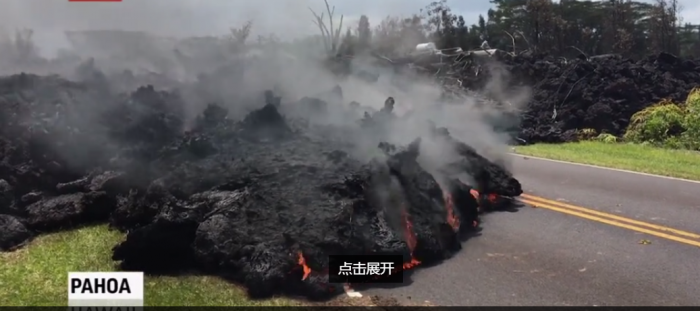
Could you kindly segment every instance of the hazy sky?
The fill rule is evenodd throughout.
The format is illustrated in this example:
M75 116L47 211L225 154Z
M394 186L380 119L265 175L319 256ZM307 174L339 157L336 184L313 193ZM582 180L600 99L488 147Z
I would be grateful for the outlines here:
M65 0L3 0L3 9L0 13L0 26L10 30L19 27L31 28L35 30L35 36L42 46L55 49L66 44L61 34L63 30L100 29L146 30L159 34L180 36L195 35L221 35L226 33L230 27L243 24L247 20L254 20L254 31L260 33L275 33L279 36L286 34L293 37L318 31L311 21L310 7L319 12L325 9L323 0L124 0L120 3L91 3L69 2ZM356 22L359 16L366 13L370 18L370 22L377 22L387 15L408 15L417 12L431 0L329 0L330 5L335 5L337 14L345 14L347 22ZM488 0L450 0L449 4L455 12L462 14L469 23L475 22L479 14L484 14L491 6ZM700 22L700 0L679 0L684 9L682 13L686 22Z

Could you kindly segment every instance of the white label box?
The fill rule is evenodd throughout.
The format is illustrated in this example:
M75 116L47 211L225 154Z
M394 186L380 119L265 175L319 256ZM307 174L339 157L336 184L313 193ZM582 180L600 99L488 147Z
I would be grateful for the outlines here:
M144 277L143 272L69 272L68 277L68 306L73 307L96 307L101 306L128 307L143 307L144 303Z
M68 306L66 311L143 311L144 307L125 306L111 305L106 306L104 302L100 302L99 306L94 304L90 306Z

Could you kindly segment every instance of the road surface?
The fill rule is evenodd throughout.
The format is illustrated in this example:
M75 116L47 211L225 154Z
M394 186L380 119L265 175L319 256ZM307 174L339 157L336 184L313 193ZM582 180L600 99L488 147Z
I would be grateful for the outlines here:
M437 305L472 306L492 305L507 306L550 305L554 306L583 305L615 306L700 305L700 183L538 159L514 155L513 171L524 187L522 201L530 203L516 212L500 212L484 216L482 235L466 241L463 250L454 257L437 266L415 270L408 284L392 288L378 288L359 291L364 295L382 295L416 303L428 302Z

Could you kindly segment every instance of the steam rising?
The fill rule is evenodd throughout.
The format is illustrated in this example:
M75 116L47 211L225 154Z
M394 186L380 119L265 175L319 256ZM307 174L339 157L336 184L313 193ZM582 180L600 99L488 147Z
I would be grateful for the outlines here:
M77 30L114 29L134 31L147 31L157 35L178 37L197 36L217 36L227 32L230 27L242 24L250 20L255 21L254 36L274 33L286 39L302 37L316 32L316 28L310 21L309 7L319 10L324 6L323 1L313 0L281 1L219 0L124 0L120 3L71 3L67 0L5 0L0 15L0 26L12 30L17 27L34 29L37 33L38 44L50 51L68 47L68 42L60 35L64 30ZM416 13L425 3L417 2L413 3L397 0L357 0L353 1L335 1L330 4L336 5L336 12L345 14L347 22L356 22L360 15L364 14L377 21L390 13L405 15Z
M0 15L7 42L18 28L34 29L33 41L43 56L62 59L18 66L6 56L0 56L3 74L15 73L19 70L40 73L57 73L70 78L86 78L75 74L75 65L93 56L95 65L116 85L116 75L128 70L137 75L155 74L167 77L168 82L148 81L159 88L179 88L189 104L187 111L191 122L209 102L216 102L230 109L233 118L240 118L246 112L261 105L263 90L274 89L282 98L283 105L310 96L323 97L333 108L326 114L310 118L313 124L353 127L364 111L380 110L386 98L390 96L396 99L394 113L404 121L389 123L376 133L360 132L346 132L345 138L356 145L355 156L368 159L377 155L377 144L381 140L405 145L418 137L422 137L421 163L428 169L439 166L455 156L439 142L428 140L429 120L439 127L446 127L454 137L474 147L486 157L503 163L506 140L484 119L498 112L488 107L479 107L477 98L467 97L455 105L440 102L441 87L429 77L415 77L395 74L392 69L375 66L368 55L357 57L353 62L351 71L368 70L381 76L376 83L370 83L354 76L339 78L324 66L322 46L307 36L318 34L308 7L318 11L325 10L323 0L270 1L210 0L205 5L195 0L125 0L121 3L71 3L66 0L46 1L6 0ZM331 2L336 6L336 15L345 14L344 28L356 29L359 15L367 14L373 27L381 20L375 16L417 13L420 7L413 8L403 5L404 1L392 0L382 1L356 0ZM519 107L530 99L527 90L508 90L502 82L508 76L505 72L488 83L485 92L497 100ZM230 39L224 38L231 28L239 27L248 21L253 21L252 31L246 51L230 52ZM67 38L63 31L110 30L141 31L151 34L115 33L100 40L75 33ZM215 36L221 39L200 43L183 44L176 39L191 36ZM256 37L274 34L280 42L257 44ZM203 80L202 73L210 75L212 81L194 89L190 83ZM339 85L343 94L342 98L330 96L328 91ZM348 105L352 100L364 106L353 112ZM396 46L414 46L420 42L404 42L395 42ZM133 86L125 86L119 91L133 91ZM283 110L288 114L295 114L294 108ZM404 8L407 12L397 12L396 8ZM161 40L153 40L151 35L159 36ZM68 55L76 58L68 62Z

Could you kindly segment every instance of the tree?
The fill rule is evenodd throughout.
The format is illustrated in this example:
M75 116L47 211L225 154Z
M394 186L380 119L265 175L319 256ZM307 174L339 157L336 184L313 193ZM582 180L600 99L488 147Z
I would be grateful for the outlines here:
M650 12L648 22L649 20L649 30L651 50L660 52L662 51L677 54L680 49L677 36L678 28L680 28L678 24L679 19L678 18L679 8L677 0L657 0Z
M418 15L407 18L401 18L388 16L377 25L374 30L372 46L375 51L385 55L400 55L412 52L415 48L417 44L426 42L428 39L427 35L429 31L423 17Z
M643 57L652 53L666 52L682 56L700 57L700 25L682 24L679 13L681 9L677 0L658 0L654 3L629 0L586 1L578 0L491 0L493 7L471 25L461 16L455 15L444 0L436 0L425 7L417 18L412 19L410 27L415 34L419 32L442 48L461 47L466 50L478 48L482 40L487 40L491 47L509 51L516 50L534 49L557 56L573 57L582 52L588 56L613 53L635 58ZM400 18L388 17L374 34L379 37L397 42L408 32L408 23Z
M354 37L350 28L348 28L344 36L339 48L339 53L342 55L347 55L351 56L354 55L358 44L357 38L355 36Z
M359 22L358 29L358 48L365 49L369 47L371 41L372 33L369 21L367 15L362 15Z
M334 27L334 19L335 7L331 8L327 0L324 0L328 15L329 25L326 25L324 18L325 13L317 14L313 9L309 8L314 18L312 21L319 29L327 55L334 55L338 52L340 35L341 34L344 15L341 15L339 24L337 28Z

